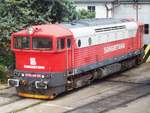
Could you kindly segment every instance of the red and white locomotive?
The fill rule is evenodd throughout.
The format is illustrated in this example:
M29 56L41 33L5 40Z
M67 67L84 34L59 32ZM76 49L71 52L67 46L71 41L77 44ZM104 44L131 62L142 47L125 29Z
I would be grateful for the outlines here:
M26 97L46 99L51 99L55 97L59 94L66 91L71 90L75 88L81 87L90 83L95 79L99 79L110 74L130 68L141 62L143 51L142 47L143 47L142 41L143 39L143 25L132 20L124 19L89 19L85 20L81 20L69 23L59 24L50 24L33 26L29 28L23 30L12 34L11 41L11 46L12 50L15 54L16 60L16 68L14 72L13 78L8 80L8 85L15 86L17 91L20 96Z

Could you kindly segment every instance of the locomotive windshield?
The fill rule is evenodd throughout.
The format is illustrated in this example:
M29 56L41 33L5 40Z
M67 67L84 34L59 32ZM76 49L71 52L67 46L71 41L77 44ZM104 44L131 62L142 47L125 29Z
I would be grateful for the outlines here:
M33 37L32 40L32 49L41 50L39 49L46 50L52 50L52 39L51 38L47 38L43 37L45 38L41 37ZM14 37L14 48L17 49L30 49L30 38L28 37Z
M28 37L15 37L14 40L14 48L19 49L29 49L30 47L30 38Z
M40 49L51 50L52 48L52 39L50 38L43 38L39 37L41 38L37 37L33 37L32 40L32 48L35 49Z

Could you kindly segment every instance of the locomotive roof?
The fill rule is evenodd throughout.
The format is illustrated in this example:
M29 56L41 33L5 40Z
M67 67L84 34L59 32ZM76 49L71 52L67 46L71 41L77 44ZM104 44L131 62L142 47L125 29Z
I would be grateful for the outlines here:
M94 3L92 2L96 3L94 2L98 3L96 2L101 3L110 2L114 2L116 0L74 0L75 3L83 3L91 2Z
M97 27L111 26L120 25L126 25L126 23L131 22L134 20L122 19L114 19L110 18L106 19L102 18L103 19L89 19L79 20L67 23L57 24L49 24L33 26L31 27L33 28L35 32L34 31L34 35L38 36L39 35L46 36L44 35L49 35L57 37L68 36L74 35L76 36L80 35L87 34L88 31L89 34L94 33L94 29L90 27L98 26ZM28 31L28 29L25 29L16 33L13 34L17 35L27 35ZM82 29L83 28L85 29Z
M70 28L74 28L85 27L96 26L100 26L109 25L123 23L132 21L134 20L125 19L121 19L107 18L99 18L95 19L89 19L79 20L68 23L63 24L65 27Z
M110 29L117 29L115 30L122 29L136 29L137 27L137 25L133 20L129 19L120 19L106 18L108 19L104 18L100 18L102 19L90 19L80 20L69 23L63 24L64 26L72 32L75 38L84 37L90 36L96 34L94 33L102 31L105 32L107 31L105 30L110 31L112 30Z
M67 29L62 26L63 25L57 24L46 24L42 25L33 26L31 27L36 30L35 31L33 34L37 36L39 35L42 36L40 35L44 36L47 35L59 37L64 36L69 36L73 34ZM27 29L22 30L18 32L14 33L14 35L22 35L20 36L24 35L27 35L28 31L28 27Z

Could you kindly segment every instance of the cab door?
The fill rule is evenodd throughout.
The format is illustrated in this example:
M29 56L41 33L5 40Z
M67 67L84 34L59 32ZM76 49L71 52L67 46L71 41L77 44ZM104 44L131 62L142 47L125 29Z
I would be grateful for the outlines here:
M144 30L144 26L142 25L140 25L138 29L138 37L137 35L138 39L138 48L144 47L143 46L143 38Z
M73 54L72 51L73 53L72 48L72 42L71 37L66 37L66 68L67 74L68 76L73 74L73 61L72 54Z

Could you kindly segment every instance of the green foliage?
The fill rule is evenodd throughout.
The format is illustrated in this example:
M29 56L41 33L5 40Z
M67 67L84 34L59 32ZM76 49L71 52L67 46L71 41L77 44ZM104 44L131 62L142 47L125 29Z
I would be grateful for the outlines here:
M86 19L91 18L95 18L95 12L90 12L84 9L81 10L80 9L78 13L79 19Z
M53 22L51 23L66 21L72 20L76 18L76 14L77 14L75 10L75 6L74 6L72 1L66 0L25 0L0 0L0 40L5 42L9 41L10 37L10 34L15 31L17 31L24 27L31 25L47 23Z
M11 74L13 68L15 63L14 62L14 57L9 48L10 48L9 45L9 43L5 42L6 43L2 43L0 46L0 83L1 81L5 81L5 79L9 76L11 76L7 74L10 74ZM8 69L9 69L9 73L8 73Z
M69 21L75 19L77 14L75 10L75 6L74 6L72 1L70 0L0 0L0 64L1 72L5 70L2 69L2 67L13 67L14 60L14 56L12 54L10 50L10 36L12 32L15 32L20 30L25 27L32 25L48 23L52 23L65 21ZM1 75L3 73L0 73L0 77Z
M6 76L7 74L8 76L8 72L7 69L4 65L0 65L0 83L3 82L5 82Z

